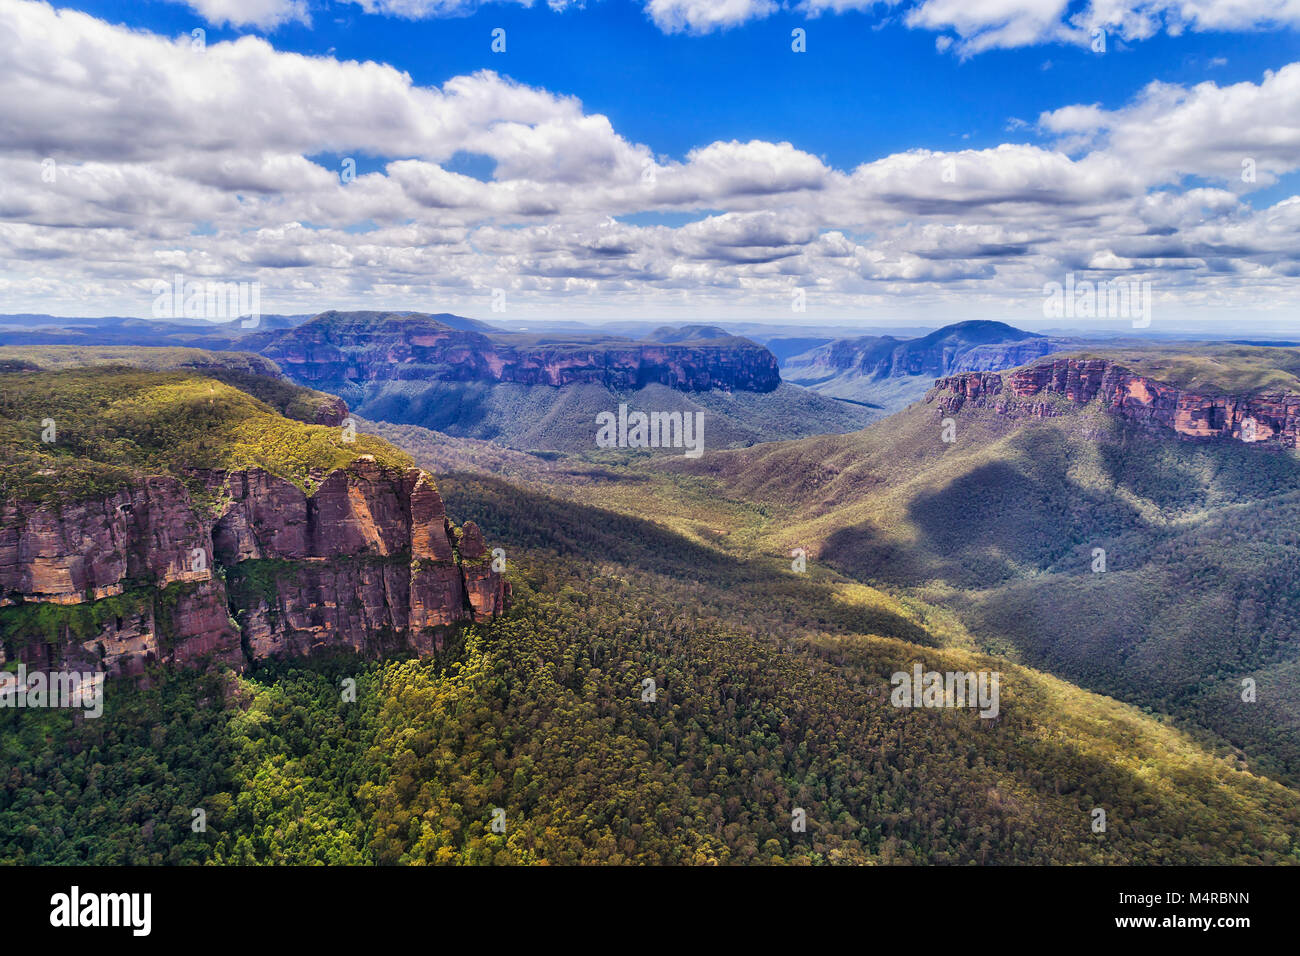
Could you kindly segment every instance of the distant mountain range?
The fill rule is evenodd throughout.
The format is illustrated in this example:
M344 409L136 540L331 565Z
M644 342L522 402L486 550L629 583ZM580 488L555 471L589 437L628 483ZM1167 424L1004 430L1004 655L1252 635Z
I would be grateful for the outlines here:
M562 387L575 384L597 384L616 389L640 388L654 383L684 391L733 390L768 392L780 384L776 360L766 349L747 340L724 334L699 342L636 342L614 337L586 340L484 333L444 322L443 317L411 313L331 312L277 335L259 350L297 379L338 388L360 388L392 381L474 381Z
M1079 339L1057 338L1024 331L1001 322L977 320L950 325L918 338L902 339L889 335L837 339L788 358L781 364L784 379L831 397L873 403L893 411L921 398L937 378L963 371L992 371L1015 367L1045 355L1082 345Z
M262 314L254 328L244 328L240 319L217 322L197 319L154 320L129 317L61 317L33 314L0 315L0 345L29 345L142 346L147 347L172 346L222 350L258 351L258 347L278 331L286 330L308 320L311 316Z
M30 314L0 317L0 344L13 346L76 345L86 347L163 346L252 353L274 360L291 381L338 396L365 418L434 429L454 437L491 440L515 448L572 451L590 450L594 417L623 405L648 411L707 413L714 448L856 430L923 397L936 379L969 371L999 372L1058 351L1094 344L1079 338L1040 335L995 321L963 321L914 338L886 333L835 339L787 334L798 327L769 326L760 343L717 324L642 326L637 337L587 328L557 326L510 331L491 323L446 312L376 311L329 311L315 315L265 315L250 329L241 322L163 321L122 317L76 319Z
M76 345L85 347L164 346L250 352L272 359L291 381L338 396L366 418L435 429L456 437L493 440L511 447L581 451L593 449L595 416L626 404L634 410L707 414L710 446L725 447L861 428L880 415L880 410L815 394L781 381L777 359L768 348L714 326L661 327L641 339L595 332L504 330L488 323L449 313L328 311L312 317L265 315L255 328L245 329L239 320L199 325L121 318L74 320L42 316L0 317L0 344L13 346Z
M746 445L759 441L860 428L876 417L872 409L840 402L781 382L776 357L764 347L716 328L696 326L658 330L652 340L642 341L607 335L503 333L454 328L437 316L409 313L326 313L270 339L259 349L296 382L339 395L363 417L430 428L457 437L493 440L512 447L578 451L593 450L596 416L625 404L632 410L707 414L711 447Z

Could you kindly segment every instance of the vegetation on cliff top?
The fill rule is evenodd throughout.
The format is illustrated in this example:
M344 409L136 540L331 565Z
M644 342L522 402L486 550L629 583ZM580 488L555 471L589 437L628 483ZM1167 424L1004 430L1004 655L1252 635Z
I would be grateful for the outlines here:
M52 371L95 366L124 366L153 371L226 369L273 377L280 374L280 368L271 360L251 353L183 347L169 347L144 348L128 346L89 345L85 346L61 345L34 345L30 346L0 346L0 361L15 360L28 362L36 368Z
M1190 345L1132 348L1118 347L1057 353L1030 364L1037 365L1070 359L1099 359L1112 362L1136 374L1208 397L1232 395L1249 397L1278 392L1300 393L1300 349L1287 347L1216 345L1209 346Z
M0 373L0 499L59 501L108 495L137 476L167 473L184 479L190 469L230 469L261 467L310 491L315 478L369 453L385 466L410 467L410 458L381 440L364 434L346 435L341 428L309 425L285 418L264 402L219 380L192 372L153 372L109 366Z
M221 351L182 347L82 346L47 345L43 346L0 346L0 371L45 370L53 371L79 367L122 366L153 371L172 371L193 372L222 381L265 402L281 414L298 421L314 423L321 408L337 405L339 400L335 396L296 384L284 378L278 365L269 358L246 352Z

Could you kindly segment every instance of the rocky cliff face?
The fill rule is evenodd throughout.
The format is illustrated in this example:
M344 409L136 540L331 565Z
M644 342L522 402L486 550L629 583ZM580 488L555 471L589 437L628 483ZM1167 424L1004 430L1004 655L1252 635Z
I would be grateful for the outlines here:
M558 386L591 383L617 389L635 389L656 383L685 391L724 390L771 391L781 383L776 360L770 351L745 339L732 338L704 343L577 342L543 343L452 328L428 316L375 313L328 313L276 337L262 349L262 354L275 360L295 381L324 388L390 381L476 381Z
M1059 414L1062 401L1079 406L1097 400L1111 413L1152 429L1166 429L1188 439L1229 438L1289 448L1297 448L1297 431L1300 426L1300 395L1282 392L1252 396L1200 394L1135 373L1107 359L1069 359L1040 363L1002 375L984 372L971 372L939 379L926 399L953 413L967 405L992 408L1002 414L1048 416Z
M106 498L41 507L14 500L0 505L0 610L0 664L14 657L39 668L102 669L116 675L139 674L152 661L186 665L208 660L241 668L247 661L341 646L371 653L405 647L424 652L439 647L450 625L499 615L508 604L508 585L495 569L481 534L472 521L458 531L450 523L432 477L417 469L385 468L366 455L324 476L310 496L288 481L260 469L192 474L188 483L172 477L148 477Z

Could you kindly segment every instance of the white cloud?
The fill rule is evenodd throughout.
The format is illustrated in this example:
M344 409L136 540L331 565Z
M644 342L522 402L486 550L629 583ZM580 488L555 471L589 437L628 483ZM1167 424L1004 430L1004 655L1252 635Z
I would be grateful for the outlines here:
M419 19L468 16L482 7L496 3L515 4L529 7L542 0L351 0L366 12L410 19ZM558 11L573 7L581 7L586 0L544 0L549 9Z
M213 25L254 26L269 31L285 23L296 21L306 24L310 23L306 0L182 0Z
M704 33L736 26L754 19L761 19L774 13L780 7L775 0L645 0L646 12L660 29L669 33L683 32Z
M1007 48L1058 42L1088 45L1097 29L1130 41L1147 39L1162 31L1176 35L1188 30L1238 32L1270 27L1300 26L1300 0L1091 0L1082 6L1069 0L643 0L649 17L665 32L709 33L765 18L784 8L811 17L859 12L888 16L901 9L906 23L913 28L957 34L957 41L946 35L936 38L940 52L951 47L963 57L994 48ZM372 4L430 8L463 6L475 0L364 0Z
M962 39L956 48L963 53L971 53L994 47L1009 47L1029 45L1063 38L1064 32L1060 26L1069 0L926 0L906 13L906 21L909 26L933 30L952 30Z
M1300 0L1104 0L1092 0L1082 7L1065 0L922 0L907 10L906 23L914 28L955 32L961 40L953 49L964 56L995 48L1009 48L1059 42L1090 46L1098 30L1130 42L1148 39L1161 31L1175 36L1189 30L1239 32L1269 27L1300 26ZM811 9L830 0L804 0ZM834 0L840 4L854 0Z
M705 34L764 19L784 9L810 17L858 12L886 17L900 10L908 27L939 32L935 47L968 56L992 49L1056 43L1089 44L1098 29L1126 41L1142 41L1164 31L1173 36L1188 30L1237 32L1280 27L1300 27L1300 0L1092 0L1081 6L1068 0L640 0L648 17L665 33ZM189 5L211 23L272 29L290 21L310 22L307 0L175 0ZM492 5L545 6L556 11L585 7L586 0L350 0L367 13L415 20L467 16Z
M578 100L484 72L426 88L392 67L279 52L262 38L246 37L193 51L186 41L115 27L84 14L10 0L0 7L0 201L0 310L143 314L153 279L172 273L261 281L267 311L374 305L447 308L481 314L492 287L553 314L592 310L788 310L790 288L805 287L820 313L924 303L951 317L953 307L1039 314L1041 284L1073 270L1153 276L1162 294L1191 305L1246 302L1278 310L1293 306L1300 274L1300 200L1254 210L1241 196L1300 168L1300 62L1246 84L1154 85L1117 110L1073 103L1041 115L1037 128L1056 142L940 152L918 148L839 170L789 142L718 141L671 159L628 139ZM484 181L445 168L457 152L488 156L495 172ZM348 183L323 155L361 158L361 174ZM636 213L675 225L636 225L620 220ZM1241 159L1254 161L1258 181L1241 182Z
M1072 106L1045 113L1038 122L1041 128L1060 137L1063 144L1072 149L1103 150L1152 182L1174 180L1188 174L1226 183L1243 192L1273 184L1278 176L1300 169L1300 62L1266 73L1259 84L1244 82L1223 87L1207 81L1190 88L1158 82L1148 85L1132 104L1110 112L1094 106ZM1248 163L1256 179L1243 181L1243 163Z

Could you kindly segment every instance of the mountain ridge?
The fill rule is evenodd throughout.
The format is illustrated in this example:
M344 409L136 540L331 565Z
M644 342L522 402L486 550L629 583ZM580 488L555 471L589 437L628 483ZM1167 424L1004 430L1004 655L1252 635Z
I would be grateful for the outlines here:
M950 324L918 338L902 339L889 335L837 339L785 360L781 370L786 379L832 397L876 402L893 411L921 397L934 379L968 369L1000 369L1012 367L1066 347L1067 341L1017 329L1004 323L986 320L969 320Z
M707 345L666 342L575 341L533 346L515 344L512 335L491 336L446 325L433 316L414 313L347 313L330 311L276 336L260 353L279 362L290 376L305 382L348 384L394 380L499 382L526 385L594 384L623 389L659 384L685 391L736 390L764 392L774 390L780 382L775 357L763 347L736 337L709 341Z
M458 529L449 521L435 482L394 448L342 426L295 423L231 386L196 374L99 367L0 374L0 392L11 420L0 432L7 459L0 472L0 664L19 661L31 667L75 666L137 677L155 663L183 666L212 662L241 669L252 661L342 647L370 653L402 647L425 653L441 645L450 628L503 613L510 593L473 521ZM41 414L54 430L42 437Z

